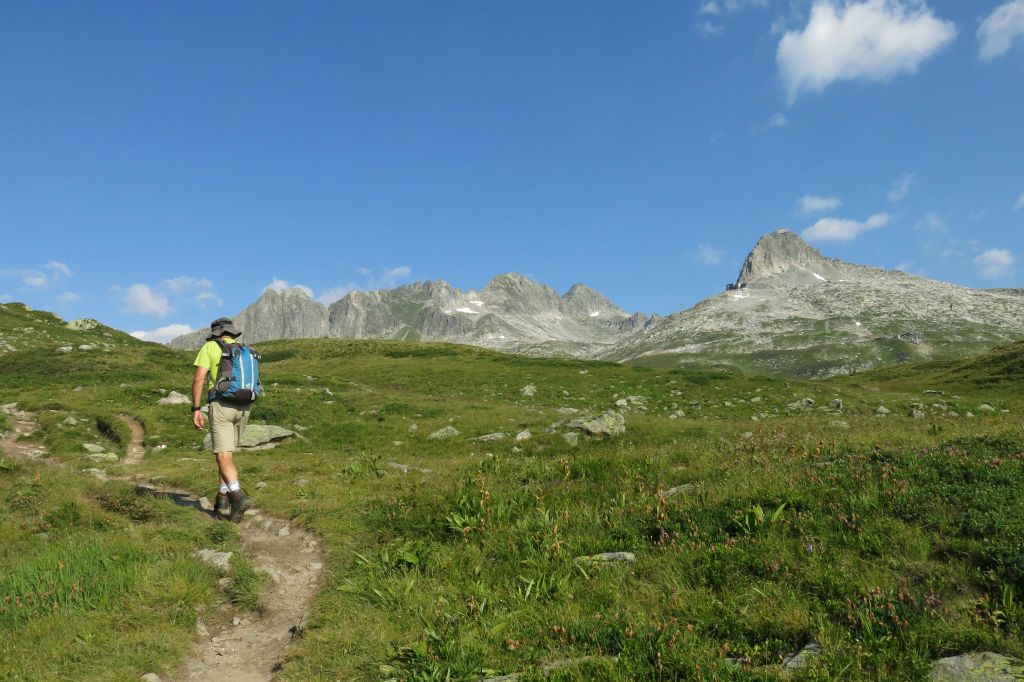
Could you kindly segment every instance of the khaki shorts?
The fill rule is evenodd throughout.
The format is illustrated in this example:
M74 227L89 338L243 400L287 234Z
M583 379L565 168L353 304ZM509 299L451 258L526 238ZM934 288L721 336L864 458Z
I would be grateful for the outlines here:
M245 407L235 406L218 401L214 401L209 404L210 410L212 449L214 453L235 452L240 442L242 433L247 423L251 407Z

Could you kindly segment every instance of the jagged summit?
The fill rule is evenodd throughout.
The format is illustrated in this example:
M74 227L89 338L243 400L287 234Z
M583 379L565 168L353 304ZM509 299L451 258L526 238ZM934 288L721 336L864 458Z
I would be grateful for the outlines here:
M737 280L739 284L750 283L774 275L782 274L792 269L796 269L811 273L831 270L836 261L827 258L788 229L782 228L763 236L759 239L743 263Z
M628 317L628 314L603 295L587 286L581 283L574 283L562 298L567 313L576 317L602 317L607 318Z

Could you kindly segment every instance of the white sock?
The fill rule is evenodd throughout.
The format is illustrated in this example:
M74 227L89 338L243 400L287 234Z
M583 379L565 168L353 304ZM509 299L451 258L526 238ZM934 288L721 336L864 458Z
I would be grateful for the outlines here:
M221 481L220 488L220 493L225 494L229 491L229 486Z
M239 491L240 489L240 484L237 480L228 484L228 491L232 492Z

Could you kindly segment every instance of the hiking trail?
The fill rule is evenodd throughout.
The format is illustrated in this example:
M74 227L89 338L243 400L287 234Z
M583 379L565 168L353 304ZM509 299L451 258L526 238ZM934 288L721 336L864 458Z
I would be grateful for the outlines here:
M324 565L321 542L312 532L299 528L293 528L288 521L270 516L255 508L247 511L238 527L244 552L256 567L268 576L257 614L237 609L226 601L206 612L197 623L198 638L191 653L177 671L161 678L178 682L269 682L275 678L294 638L302 634L312 600L319 589ZM0 441L0 450L12 459L63 466L51 458L44 446L22 440L38 431L40 426L34 414L10 405L5 411L11 418L11 428ZM213 518L217 518L208 500L191 492L135 477L122 476L111 479L134 482L137 492L167 499L179 505L192 508ZM135 417L122 414L117 417L128 426L131 435L122 464L139 464L144 456L145 426ZM214 459L210 458L210 475L215 476Z

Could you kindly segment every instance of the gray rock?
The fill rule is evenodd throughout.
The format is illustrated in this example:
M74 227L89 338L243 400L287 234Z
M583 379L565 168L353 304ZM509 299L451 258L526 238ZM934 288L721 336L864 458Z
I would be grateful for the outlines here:
M69 353L73 351L74 349L73 347L69 345L64 345L66 346L57 347L56 352L61 353Z
M573 432L568 432L561 435L563 439L568 445L573 447L577 446L579 442L579 435Z
M102 453L107 449L102 446L95 444L88 443L82 445L83 449L90 453Z
M983 403L977 407L978 412L986 412L991 413L996 412L996 409L987 403Z
M930 682L962 682L966 681L987 682L1018 682L1024 679L1024 664L1021 660L990 652L979 652L940 659L934 663L929 678Z
M111 480L109 475L107 475L105 471L95 468L88 468L90 469L85 469L81 472L92 476L96 479L103 483L109 482Z
M849 429L850 425L848 421L842 420L830 420L829 425L835 428L845 429Z
M156 404L163 405L168 405L191 404L191 399L183 394L173 390L168 393L167 396L158 400Z
M879 406L875 411L875 414L880 415L885 415L892 414L890 410L883 406Z
M239 445L239 449L268 449L287 439L298 435L294 431L275 425L266 425L249 423L242 433ZM207 450L212 448L212 440L208 433L204 439L204 446Z
M844 405L842 399L832 399L830 403L829 407L834 410L839 411L843 409Z
M473 441L484 442L490 442L503 440L509 437L509 434L504 432L495 432L471 439L469 439Z
M910 416L915 419L923 419L926 417L926 413L920 410L916 409L912 409L910 412Z
M663 497L673 497L685 493L690 493L696 490L696 485L692 483L687 483L682 485L676 486L668 489L663 492Z
M120 460L117 454L105 452L100 452L87 455L87 459L94 462L116 462Z
M519 392L525 397L531 397L535 395L537 391L537 387L531 384L523 387Z
M258 490L261 489L265 488L268 484L264 481L257 481L259 482L255 483L254 488Z
M619 413L612 410L609 410L596 417L583 417L570 422L569 427L583 432L589 435L600 436L609 436L620 435L625 432L625 418Z
M524 430L516 434L515 439L516 442L520 442L528 440L532 438L532 433L528 430Z
M821 651L820 647L816 642L811 642L806 645L798 652L786 658L783 662L783 668L786 670L797 670L805 668L810 664L813 659L820 655Z
M570 415L578 413L580 409L568 407L561 407L556 410L557 413L564 415Z
M428 439L439 440L443 440L460 435L461 432L453 426L449 425L435 431L428 436Z
M161 682L161 677L154 673L146 673L139 678L143 682Z
M431 473L430 469L407 465L392 461L390 461L385 464L390 468L397 470L405 474L412 472L425 473Z
M575 560L580 562L595 563L612 563L617 562L634 563L636 558L634 553L630 552L607 552L595 555L575 557Z
M232 552L222 552L212 549L201 549L196 551L193 555L204 563L223 572L230 572L230 560L232 556Z
M75 426L80 422L74 417L70 415L64 419L61 423L66 426Z

